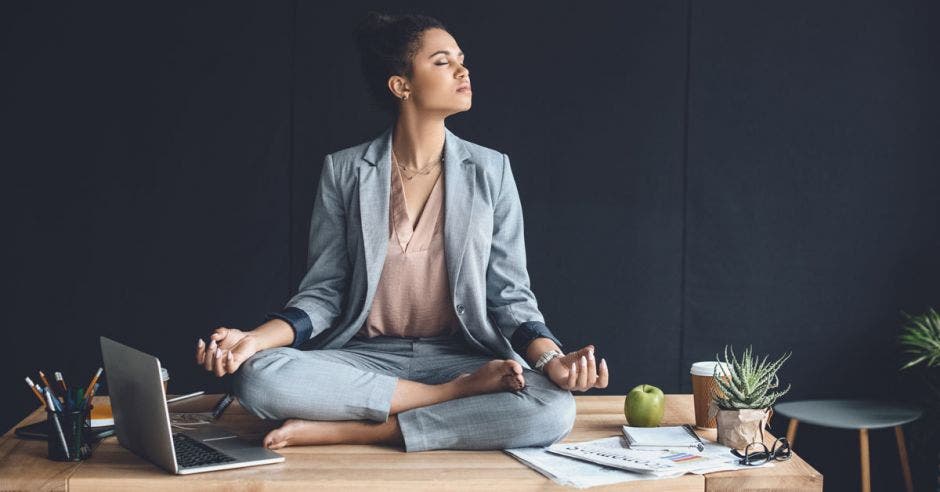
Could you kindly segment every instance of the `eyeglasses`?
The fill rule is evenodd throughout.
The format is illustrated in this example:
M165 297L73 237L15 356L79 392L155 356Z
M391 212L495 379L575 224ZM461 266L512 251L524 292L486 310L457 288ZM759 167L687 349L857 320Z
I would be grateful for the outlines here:
M743 454L736 449L732 449L731 453L740 458L737 462L743 465L754 466L760 466L772 460L785 461L790 459L792 455L790 444L786 437L780 437L775 440L769 450L763 442L755 442L748 445L745 449Z

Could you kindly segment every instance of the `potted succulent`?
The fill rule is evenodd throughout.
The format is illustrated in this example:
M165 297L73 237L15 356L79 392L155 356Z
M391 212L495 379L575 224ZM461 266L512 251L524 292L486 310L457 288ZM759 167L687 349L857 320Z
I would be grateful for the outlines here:
M928 308L928 312L912 316L902 311L907 320L898 339L908 359L899 370L919 370L919 377L928 391L917 391L919 403L925 407L925 413L923 418L913 423L911 445L915 456L924 456L923 464L931 467L936 478L935 484L940 484L940 450L937 441L940 437L940 373L940 315L932 308ZM929 465L926 461L928 456L936 458Z
M740 360L735 355L733 350L725 346L723 365L719 359L715 372L716 391L712 394L711 416L717 415L717 435L719 443L737 449L744 449L749 444L756 441L763 441L763 431L772 415L772 405L790 390L790 385L782 391L774 391L779 385L778 370L792 354L788 352L775 361L769 363L767 355L762 358L753 355L751 346L745 349Z

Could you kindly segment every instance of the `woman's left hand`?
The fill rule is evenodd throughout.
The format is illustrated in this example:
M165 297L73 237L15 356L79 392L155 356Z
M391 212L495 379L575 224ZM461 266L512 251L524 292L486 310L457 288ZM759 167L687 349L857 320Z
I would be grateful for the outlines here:
M557 385L562 388L572 391L586 391L592 388L605 388L608 384L608 370L605 358L597 364L594 355L594 345L589 345L579 350L560 357L556 357L550 361L543 367L545 375Z

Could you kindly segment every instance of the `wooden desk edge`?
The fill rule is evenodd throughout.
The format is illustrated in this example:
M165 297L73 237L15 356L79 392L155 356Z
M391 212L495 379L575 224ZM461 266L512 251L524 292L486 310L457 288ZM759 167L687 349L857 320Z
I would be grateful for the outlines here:
M68 490L72 477L83 463L79 462L53 462L45 458L45 441L19 439L14 434L15 428L45 419L44 409L40 407L33 412L12 428L0 438L0 461L7 462L7 458L22 446L41 446L41 460L38 467L44 472L23 478L18 472L16 476L3 476L3 466L0 464L0 489L59 490ZM700 477L706 491L740 490L744 488L766 488L767 477L759 470L739 470L735 471L716 472L703 475L685 475L684 477ZM774 476L774 480L783 480L781 488L789 490L822 490L824 476L794 453L794 457L799 460L793 464L805 472ZM623 401L624 395L575 395L580 407L593 407L583 413L587 415L594 414L607 415L609 411L605 412L593 411L600 403L606 410L614 403ZM676 394L666 396L676 406L685 406L691 403L691 395ZM545 480L542 485L557 485L549 479L530 469L534 473ZM203 399L216 399L221 395L203 395ZM562 442L580 441L584 439L573 439L571 435ZM100 399L107 401L107 396L94 397L96 402ZM506 459L517 461L513 457L503 453ZM682 485L693 485L693 479ZM531 484L518 484L528 489ZM655 480L646 485L658 485ZM609 488L601 486L601 490Z

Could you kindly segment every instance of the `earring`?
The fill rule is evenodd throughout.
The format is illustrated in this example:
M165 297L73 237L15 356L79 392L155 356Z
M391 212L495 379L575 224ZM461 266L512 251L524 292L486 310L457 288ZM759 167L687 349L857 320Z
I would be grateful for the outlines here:
M407 100L408 96L408 94L404 94L402 97L402 100Z

